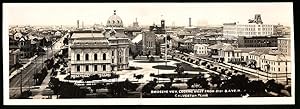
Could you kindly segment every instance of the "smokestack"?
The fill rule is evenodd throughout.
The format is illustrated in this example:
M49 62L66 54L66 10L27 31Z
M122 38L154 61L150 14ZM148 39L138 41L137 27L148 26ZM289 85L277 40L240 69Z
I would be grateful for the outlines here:
M191 27L191 16L189 19L189 27Z
M82 20L82 28L84 28L84 22Z
M77 20L77 30L79 27L79 20Z

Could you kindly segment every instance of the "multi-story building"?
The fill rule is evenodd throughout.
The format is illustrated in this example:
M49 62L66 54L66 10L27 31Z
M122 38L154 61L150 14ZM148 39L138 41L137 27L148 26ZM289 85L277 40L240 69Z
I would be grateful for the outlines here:
M278 43L277 45L277 40L278 36L250 36L252 37L239 36L238 39L238 47L277 47Z
M291 50L291 41L289 37L281 37L283 38L278 38L278 50L280 54L282 54L290 56Z
M165 21L163 18L161 21L161 26L160 27L157 25L153 24L153 26L151 26L150 25L149 30L154 32L156 34L166 34L165 25Z
M125 34L124 35L124 30L122 20L119 16L116 15L116 11L114 11L114 15L110 16L107 22L107 24L104 32L102 33L72 33L71 37L69 41L69 57L71 65L71 77L84 77L97 74L101 76L110 74L115 72L119 70L127 69L129 64L128 60L129 56L129 40Z
M233 46L237 46L237 39L235 38L231 38L219 37L203 36L196 36L195 38L194 36L193 43L196 44L204 44L213 45L219 43L229 43L233 45Z
M151 55L155 55L157 51L156 50L156 43L157 37L154 32L142 32L142 44L143 50L142 48L143 54L144 55L148 54Z
M291 78L291 60L290 56L286 56L276 53L270 53L268 54L263 54L261 57L261 65L260 67L262 71L268 72L268 78L270 79L274 79L280 81L285 81ZM290 82L289 80L288 82Z
M208 48L209 50L209 54L215 61L222 62L226 61L226 62L229 60L224 60L227 54L226 52L229 51L234 50L235 47L230 44L224 43L217 43L217 44L209 46ZM227 57L226 59L228 59Z
M263 24L263 23L259 14L256 14L254 20L249 20L248 24L241 24L234 22L236 23L224 23L223 26L223 36L226 37L230 37L247 36L266 36L273 35L274 29L274 25L270 24Z
M19 63L19 55L20 49L16 49L18 50L9 50L9 68L11 68Z
M207 56L208 54L208 46L210 45L206 44L195 44L194 47L194 54L196 55L203 56Z

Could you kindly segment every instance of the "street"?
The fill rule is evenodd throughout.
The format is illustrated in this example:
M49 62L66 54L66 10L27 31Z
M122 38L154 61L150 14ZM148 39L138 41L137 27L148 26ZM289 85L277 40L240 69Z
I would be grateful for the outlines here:
M14 77L10 79L9 85L10 91L9 90L10 96L11 97L15 96L18 94L20 94L21 78L22 75L22 86L27 88L28 90L28 87L32 87L34 84L33 74L36 73L40 72L42 70L44 61L50 58L56 53L60 51L61 47L63 44L64 37L61 37L52 47L52 49L50 48L49 47L47 51L46 49L46 53L45 55L41 55L36 58L33 62L20 73L18 74ZM24 91L26 90L24 87L22 91Z

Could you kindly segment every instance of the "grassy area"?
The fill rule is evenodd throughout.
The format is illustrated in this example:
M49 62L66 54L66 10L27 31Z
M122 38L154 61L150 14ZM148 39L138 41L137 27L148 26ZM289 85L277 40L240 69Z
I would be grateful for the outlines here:
M154 75L150 75L150 76L162 78L192 78L200 75L198 74L193 74L185 73L180 75L176 73L172 74L164 74Z
M156 61L152 61L152 62L148 60L138 60L140 61L135 61L133 62L142 63L164 63L165 61L160 60ZM171 61L166 61L169 62Z
M157 66L152 66L152 68L163 70L175 70L177 68L175 66L163 65L155 65Z

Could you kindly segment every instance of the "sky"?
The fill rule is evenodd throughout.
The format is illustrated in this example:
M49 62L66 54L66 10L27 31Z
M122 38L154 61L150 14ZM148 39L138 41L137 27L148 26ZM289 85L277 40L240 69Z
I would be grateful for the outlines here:
M260 14L264 24L277 24L279 23L290 27L293 22L293 3L275 3L269 2L271 3L43 3L4 3L3 5L4 17L9 25L76 25L77 20L83 21L85 25L101 24L105 25L108 18L113 14L113 10L116 10L117 15L121 17L125 26L132 25L136 18L140 25L145 25L160 24L160 19L165 19L167 26L175 25L178 26L188 26L188 20L191 16L193 26L217 25L221 25L224 23L234 22L247 23L248 19L253 19L255 14Z

